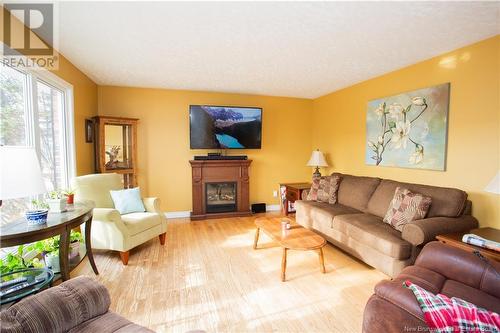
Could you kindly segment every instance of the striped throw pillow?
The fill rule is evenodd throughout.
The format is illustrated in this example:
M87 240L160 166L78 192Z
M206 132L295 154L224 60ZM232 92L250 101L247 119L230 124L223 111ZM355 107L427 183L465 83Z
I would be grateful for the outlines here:
M414 193L407 189L396 187L395 193L388 210L383 220L397 230L402 231L404 225L413 221L425 218L432 202L431 198L418 193Z

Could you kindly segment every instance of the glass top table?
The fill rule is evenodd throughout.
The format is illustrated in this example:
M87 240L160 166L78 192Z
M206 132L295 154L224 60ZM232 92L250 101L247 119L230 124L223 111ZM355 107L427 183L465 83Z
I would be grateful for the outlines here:
M31 268L12 272L1 275L0 279L2 283L19 278L25 278L26 280L20 283L1 288L0 301L2 305L17 301L27 296L31 295L48 286L52 281L54 277L54 273L50 269L44 268ZM13 287L21 285L25 288L14 290ZM8 292L4 295L2 294Z
M91 246L91 228L94 204L90 201L76 203L65 212L59 213L48 213L47 223L40 225L28 225L26 218L21 218L0 226L0 247L7 247L25 244L49 238L60 234L59 258L61 273L61 277L63 281L70 279L69 273L71 269L69 259L70 234L71 230L85 223L85 242L86 254L95 274L99 274L93 256Z

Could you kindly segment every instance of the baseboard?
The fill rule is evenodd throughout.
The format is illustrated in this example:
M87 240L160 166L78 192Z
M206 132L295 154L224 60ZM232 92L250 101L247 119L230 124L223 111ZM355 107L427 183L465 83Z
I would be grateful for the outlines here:
M172 212L166 212L165 215L167 219L178 218L183 218L190 217L190 211L176 211Z
M180 218L185 218L190 217L190 211L175 211L171 212L166 212L165 215L167 219ZM274 204L276 205L266 205L266 211L268 212L279 211L281 208L279 204Z
M268 212L275 211L279 211L281 208L279 204L274 204L276 205L266 205L266 211Z

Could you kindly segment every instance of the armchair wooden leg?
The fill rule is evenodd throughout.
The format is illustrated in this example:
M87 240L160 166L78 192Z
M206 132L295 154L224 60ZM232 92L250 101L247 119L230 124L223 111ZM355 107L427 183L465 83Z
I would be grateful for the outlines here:
M123 265L127 265L128 264L129 256L129 251L125 251L127 252L119 252Z
M165 244L166 235L166 231L165 233L159 235L160 244L163 245Z

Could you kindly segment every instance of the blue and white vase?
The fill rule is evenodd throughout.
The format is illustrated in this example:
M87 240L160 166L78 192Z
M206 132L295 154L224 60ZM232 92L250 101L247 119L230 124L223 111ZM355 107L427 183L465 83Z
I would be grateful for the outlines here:
M28 222L28 225L41 225L46 223L47 222L48 210L44 209L46 210L35 210L27 211L25 212L25 216Z

